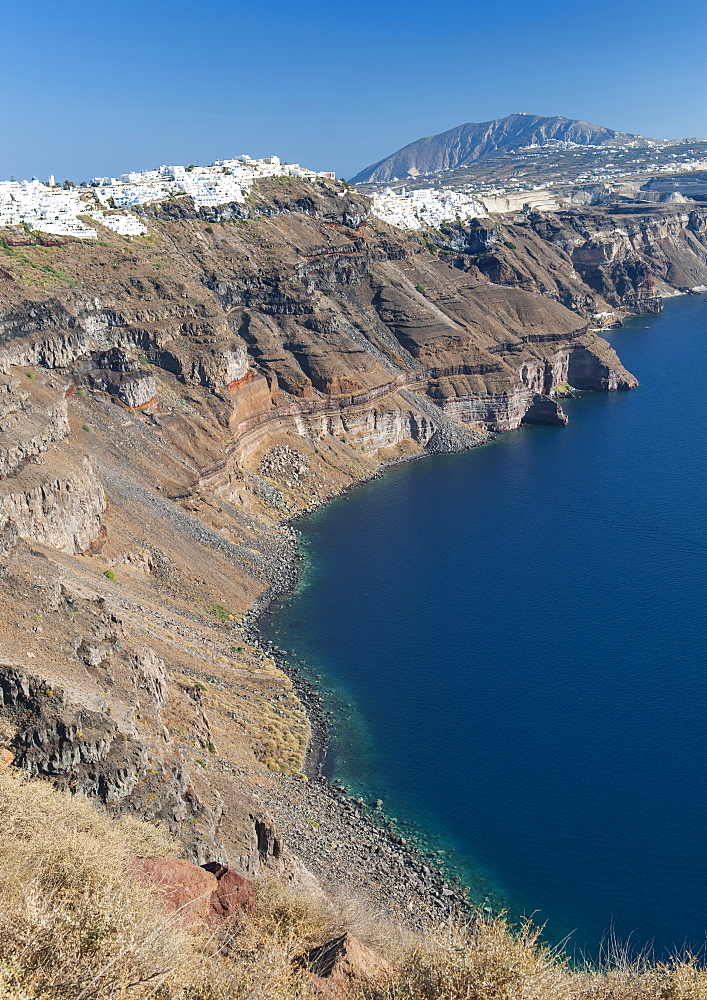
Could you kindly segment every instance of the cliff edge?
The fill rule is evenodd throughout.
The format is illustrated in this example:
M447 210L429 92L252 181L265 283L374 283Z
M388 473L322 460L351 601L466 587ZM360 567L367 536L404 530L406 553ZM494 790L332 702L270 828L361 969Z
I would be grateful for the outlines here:
M335 880L341 863L364 894L408 913L421 905L435 878L418 863L414 891L404 880L390 881L401 847L349 802L317 781L305 782L312 727L292 682L270 655L247 637L243 617L292 580L294 540L287 518L376 473L385 463L428 451L465 449L524 422L565 423L560 396L571 390L621 390L638 384L591 326L588 308L547 288L543 261L526 263L527 279L507 280L476 262L454 263L454 247L441 252L369 216L369 200L334 182L278 179L258 185L245 204L196 209L188 197L143 208L148 235L127 238L105 228L93 246L67 239L50 246L0 233L0 596L3 602L0 707L11 766L95 798L113 815L134 815L169 829L196 862L229 864L252 876L267 868L295 880ZM554 267L580 288L579 262L567 263L537 221L527 239L552 244Z

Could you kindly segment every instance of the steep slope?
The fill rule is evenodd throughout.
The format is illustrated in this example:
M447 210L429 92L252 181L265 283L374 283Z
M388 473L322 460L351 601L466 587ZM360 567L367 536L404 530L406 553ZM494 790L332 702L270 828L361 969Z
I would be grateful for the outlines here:
M361 171L352 179L352 183L383 182L456 168L492 156L498 152L512 152L522 147L546 143L552 140L587 146L629 145L646 146L652 144L650 139L559 116L548 117L517 113L498 119L481 123L467 123L436 135L417 140Z
M460 224L448 224L426 233L424 238L439 248L442 257L467 273L485 277L489 282L534 291L557 300L580 315L590 316L615 311L614 322L624 313L652 313L662 309L661 293L677 288L686 290L707 285L707 208L700 206L683 212L673 206L608 206L604 208L591 207L549 213L521 212Z
M399 864L400 844L316 783L303 784L302 771L315 771L317 743L289 678L242 626L248 610L291 581L294 542L286 518L375 473L387 461L432 450L469 447L525 421L566 422L558 400L566 388L615 389L636 385L609 345L589 329L587 317L534 290L504 286L439 259L417 240L369 217L369 201L337 184L274 181L257 187L248 203L198 209L185 197L144 209L149 235L130 239L106 230L94 245L67 239L46 247L19 232L0 235L0 601L0 715L7 748L0 760L100 800L112 813L132 813L170 828L198 861L220 860L255 874L263 865L306 879L301 860L322 879L351 878L363 892L408 909L412 889L389 874ZM423 871L415 891L424 898L433 876ZM281 829L274 827L266 803L279 810ZM316 698L309 698L311 720L317 725Z

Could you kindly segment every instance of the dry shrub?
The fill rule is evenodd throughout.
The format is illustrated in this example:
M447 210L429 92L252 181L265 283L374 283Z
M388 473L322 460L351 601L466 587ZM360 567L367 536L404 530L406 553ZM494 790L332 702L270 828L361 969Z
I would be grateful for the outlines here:
M191 934L163 913L154 889L126 878L126 864L133 856L174 854L177 844L152 827L131 819L115 822L85 799L58 792L43 781L25 781L16 772L0 772L0 1000L128 1000L270 1000L311 1000L310 980L294 959L314 943L324 927L315 904L272 883L263 883L257 915L228 932Z
M219 928L208 938L201 937L200 954L188 965L183 965L168 981L159 996L165 1000L313 1000L310 975L298 960L303 953L326 938L329 927L319 899L311 895L298 893L273 879L262 878L257 887L257 907L255 913L245 916L233 926Z
M147 996L179 966L189 945L181 931L158 913L153 893L126 880L125 862L137 852L163 853L174 848L164 836L146 824L113 822L86 801L57 792L41 781L27 782L12 772L0 774L0 997L15 1000L54 997L84 1000L118 995Z
M425 936L386 923L343 893L335 900L311 892L289 889L276 881L259 881L257 911L229 930L191 934L162 914L153 889L130 882L124 871L131 856L174 854L176 844L148 825L131 820L115 822L85 800L55 791L43 781L23 781L16 773L0 772L0 1000L215 1000L312 1000L311 978L298 959L309 950L347 929L394 962L396 971L388 981L351 983L348 1000L707 1000L707 972L691 957L661 965L610 944L602 970L570 967L567 957L541 942L541 929L529 922L511 929L504 918L446 925Z
M419 937L398 962L399 973L383 985L367 984L362 987L362 995L372 1000L458 1000L548 1000L569 997L565 989L567 983L566 960L539 940L541 929L527 921L513 933L503 917L491 921L481 920L466 925L453 924L425 938Z
M627 950L613 948L602 968L571 966L565 953L541 941L542 928L527 920L514 929L502 915L492 920L481 918L465 926L458 923L424 938L418 937L399 958L397 973L386 983L358 983L356 990L357 1000L707 1000L707 971L690 956L663 964L654 964L645 956L631 957Z

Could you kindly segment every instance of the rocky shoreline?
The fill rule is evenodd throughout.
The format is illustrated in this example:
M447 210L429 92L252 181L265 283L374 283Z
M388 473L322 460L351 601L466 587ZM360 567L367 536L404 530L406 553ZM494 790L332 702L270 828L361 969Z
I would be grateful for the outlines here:
M331 724L321 693L306 675L304 661L294 662L292 654L264 636L261 625L274 603L297 589L303 558L292 523L315 512L318 508L362 484L383 476L390 467L426 456L426 451L388 462L365 480L358 481L291 517L283 526L287 536L270 586L244 617L243 626L247 641L268 655L289 678L312 726L303 771L308 779L293 791L292 779L282 778L282 794L268 796L264 802L290 847L327 892L337 896L343 885L385 909L397 911L408 924L423 928L427 922L464 912L467 919L480 909L490 910L488 893L481 899L470 898L471 889L463 885L458 875L445 868L442 851L431 850L397 831L394 819L386 815L382 801L368 803L351 795L347 787L331 781L322 773L331 737Z
M443 856L439 851L424 848L399 832L380 806L351 796L345 787L319 777L292 787L291 781L264 797L264 803L279 828L285 831L291 848L326 893L335 899L344 897L362 900L374 909L395 913L412 926L423 927L432 919L438 921L454 914L464 914L468 920L483 903L470 899L470 893L457 876L445 870Z
M260 624L275 603L298 588L303 559L294 525L298 521L313 514L320 508L365 483L380 478L392 467L425 457L436 452L424 451L386 462L370 476L355 482L298 512L283 522L284 543L278 554L279 558L273 569L271 584L243 617L244 635L250 643L272 658L280 669L289 677L309 719L312 732L302 772L309 778L320 778L329 743L330 725L323 708L323 700L315 685L310 682L301 668L307 665L301 660L299 665L293 662L291 654L263 636ZM478 446L486 441L479 441Z

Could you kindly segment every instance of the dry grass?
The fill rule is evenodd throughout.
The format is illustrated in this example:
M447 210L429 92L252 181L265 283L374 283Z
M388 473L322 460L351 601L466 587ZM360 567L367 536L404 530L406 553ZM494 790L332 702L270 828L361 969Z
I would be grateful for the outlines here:
M659 966L645 958L635 960L612 944L604 969L573 969L565 956L542 943L540 928L530 923L512 929L503 918L440 927L426 937L385 922L343 894L337 899L294 891L273 880L259 882L257 913L229 932L191 934L161 913L155 895L125 878L126 862L135 855L174 853L177 845L150 826L133 821L111 821L86 801L57 792L45 783L23 781L16 773L0 772L0 1000L224 1000L304 1000L313 996L310 978L296 960L305 952L347 929L393 962L396 971L387 982L351 982L349 1000L707 1000L707 972L691 958Z
M643 958L629 958L625 952L615 948L603 968L571 966L563 951L547 946L541 939L542 929L528 921L512 928L503 916L491 920L481 920L464 926L457 924L422 939L411 940L398 958L398 971L390 981L382 984L362 983L356 987L357 1000L707 1000L707 972L690 958L658 966Z
M126 861L136 854L173 852L174 846L154 828L134 822L113 823L84 800L60 794L42 782L23 782L15 774L0 774L0 998L68 997L85 1000L128 992L147 995L177 967L184 936L174 927L156 915L154 895L129 883L124 874Z

